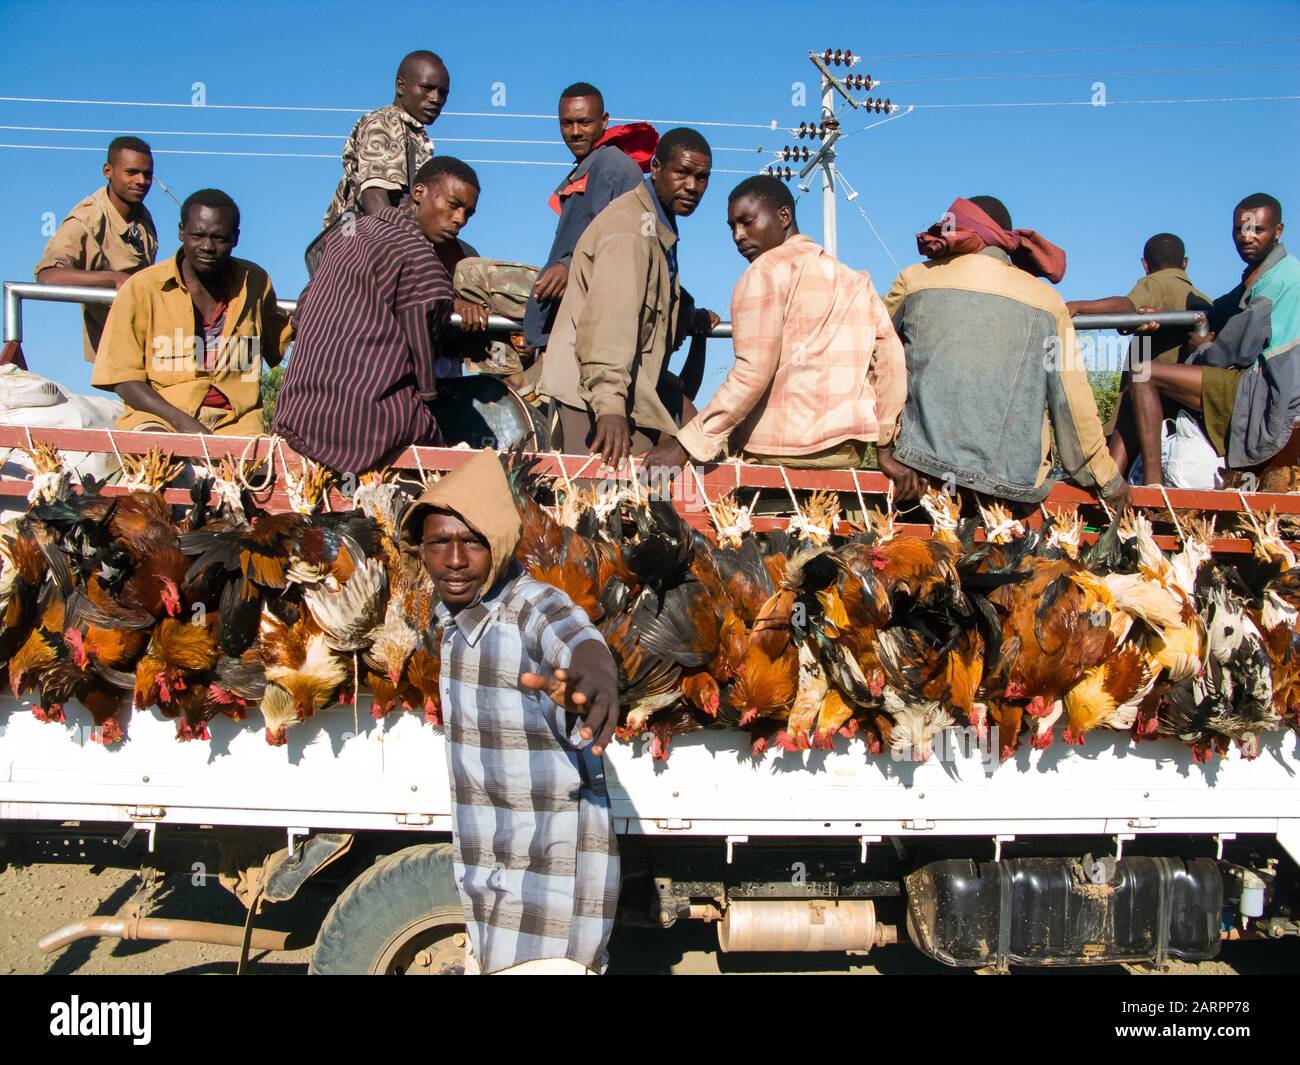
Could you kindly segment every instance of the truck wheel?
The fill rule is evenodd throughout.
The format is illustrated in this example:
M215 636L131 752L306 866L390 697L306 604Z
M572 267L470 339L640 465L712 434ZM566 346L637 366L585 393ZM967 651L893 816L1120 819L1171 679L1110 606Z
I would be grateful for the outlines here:
M458 972L465 958L465 915L454 884L451 844L418 844L385 857L355 879L336 900L319 931L308 973L318 975L354 975L377 974L433 975Z

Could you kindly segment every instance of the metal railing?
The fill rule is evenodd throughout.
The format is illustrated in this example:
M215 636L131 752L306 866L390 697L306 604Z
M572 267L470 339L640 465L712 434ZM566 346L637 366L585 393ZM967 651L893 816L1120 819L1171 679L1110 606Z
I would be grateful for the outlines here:
M113 303L117 293L115 289L68 285L43 284L36 282L7 282L3 283L4 297L4 342L21 342L23 338L22 320L24 300L36 301L106 305ZM491 315L487 332L506 334L520 331L521 323L503 316ZM708 333L709 338L731 338L730 322L722 322ZM297 300L279 300L277 306L291 314L297 309ZM460 315L451 314L451 324L459 326L461 322Z
M116 289L6 281L4 285L4 342L22 341L23 302L27 300L104 305L112 304L116 295ZM1205 334L1207 318L1203 312L1186 311L1127 314L1079 315L1073 319L1076 330L1102 330L1132 328L1151 322L1164 326L1185 326L1199 334ZM489 319L488 331L495 333L518 332L520 323L505 317L492 315ZM731 322L722 322L707 335L711 338L731 338ZM297 300L280 300L277 304L291 315L296 309ZM453 325L460 325L460 316L453 314L450 319Z
M1076 330L1130 329L1153 322L1160 326L1179 327L1187 327L1198 335L1205 335L1207 331L1207 315L1202 311L1182 311L1180 312L1158 312L1127 314L1109 314L1075 315L1072 320Z

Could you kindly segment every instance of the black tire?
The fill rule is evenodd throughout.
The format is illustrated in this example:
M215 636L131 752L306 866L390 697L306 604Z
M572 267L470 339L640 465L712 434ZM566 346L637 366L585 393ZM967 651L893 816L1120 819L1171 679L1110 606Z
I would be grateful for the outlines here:
M309 969L312 975L435 974L452 971L463 962L465 918L453 877L452 849L449 843L415 845L382 858L353 881L336 900L320 928Z

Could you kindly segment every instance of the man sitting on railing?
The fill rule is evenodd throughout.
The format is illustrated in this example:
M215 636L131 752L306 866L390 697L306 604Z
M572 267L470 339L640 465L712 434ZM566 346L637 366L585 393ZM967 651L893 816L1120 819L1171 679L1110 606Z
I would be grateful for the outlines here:
M1183 240L1174 234L1160 233L1147 240L1142 255L1143 276L1128 295L1095 300L1066 301L1071 316L1099 314L1133 314L1139 312L1210 311L1210 299L1194 286L1187 274L1187 259ZM1141 337L1130 344L1127 365L1123 373L1120 400L1105 429L1109 451L1122 472L1127 472L1137 452L1136 435L1128 393L1131 370L1152 362L1175 364L1186 360L1189 328L1147 325L1134 330ZM1165 416L1172 416L1174 409L1172 404L1166 406Z
M1130 390L1147 483L1164 484L1160 458L1162 400L1168 400L1201 414L1207 437L1232 470L1266 464L1287 446L1300 413L1300 261L1280 244L1283 228L1281 203L1268 194L1258 193L1247 197L1234 208L1233 229L1235 247L1246 266L1241 285L1215 303L1216 312L1227 303L1235 304L1236 312L1224 321L1221 312L1211 317L1219 331L1208 338L1191 338L1195 346L1189 365L1152 365L1147 380L1134 379Z
M861 468L870 443L876 444L880 468L894 480L903 498L915 497L923 490L920 478L892 458L890 443L907 393L904 353L884 305L867 275L844 266L797 229L794 199L784 181L762 174L744 180L730 193L727 216L736 248L750 264L732 294L732 322L735 363L709 403L675 437L664 440L647 455L646 466L678 467L690 457L701 462L717 458L726 448L752 461L802 468Z
M35 278L41 284L120 288L132 274L154 264L159 244L153 218L144 203L153 181L153 159L150 146L138 137L122 136L110 142L103 171L107 184L76 205L48 242L35 270ZM93 362L103 333L109 307L87 304L83 310L85 361Z
M287 314L280 309L268 274L256 264L231 255L238 242L240 214L236 203L220 189L202 189L189 196L181 207L180 248L174 257L135 274L120 289L107 320L92 376L93 385L116 392L127 408L117 427L130 430L251 436L263 432L260 387L263 362L278 365L293 331Z
M408 445L439 445L443 440L429 402L437 396L437 378L460 374L459 336L448 325L454 298L452 279L435 245L453 242L476 210L480 184L473 169L458 159L442 155L426 163L416 175L408 201L356 220L354 232L335 230L326 241L318 269L302 295L295 318L298 336L276 404L274 428L297 452L342 474L359 474L387 462ZM479 307L478 319L461 327L486 328L487 311Z
M903 270L884 299L906 351L908 391L894 453L898 461L956 487L1015 502L1035 505L1051 491L1050 429L1054 430L1057 455L1068 474L1084 486L1095 486L1116 509L1128 503L1129 487L1108 453L1089 380L1078 353L1069 313L1061 297L1038 278L1059 282L1065 271L1065 252L1031 230L1013 229L1009 212L997 198L982 196L955 200L943 219L916 237L926 261Z

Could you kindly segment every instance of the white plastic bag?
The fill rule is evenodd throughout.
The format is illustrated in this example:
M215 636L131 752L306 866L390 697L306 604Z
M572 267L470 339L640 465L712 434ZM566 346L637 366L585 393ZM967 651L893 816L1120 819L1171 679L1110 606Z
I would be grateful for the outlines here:
M1166 419L1162 424L1161 452L1165 483L1170 487L1189 489L1214 490L1222 487L1224 472L1224 460L1219 456L1201 428L1199 421L1188 412L1180 410L1174 420ZM1129 480L1131 484L1142 485L1146 483L1142 461L1140 455L1131 466Z
M10 364L0 367L0 423L36 427L75 428L113 428L123 409L121 401L116 398L78 395L50 380ZM63 452L65 467L75 474L88 473L102 481L119 469L114 455L67 450ZM0 476L17 479L31 477L30 463L19 449L11 449L6 456L0 448ZM6 518L17 512L6 511L1 517Z

